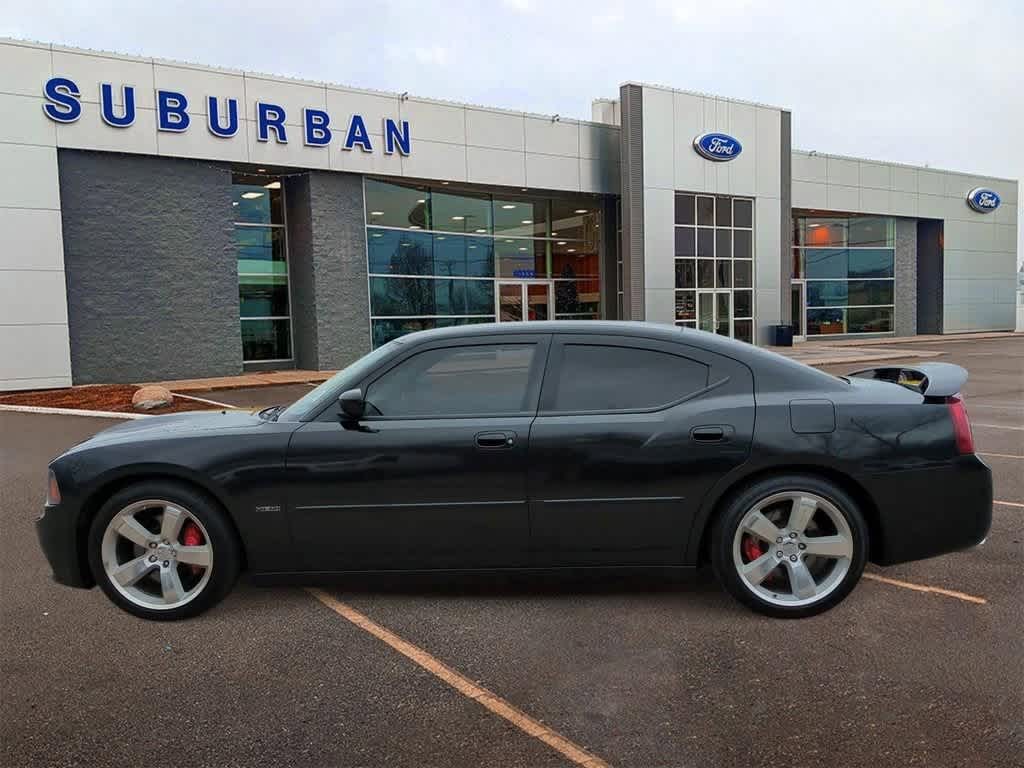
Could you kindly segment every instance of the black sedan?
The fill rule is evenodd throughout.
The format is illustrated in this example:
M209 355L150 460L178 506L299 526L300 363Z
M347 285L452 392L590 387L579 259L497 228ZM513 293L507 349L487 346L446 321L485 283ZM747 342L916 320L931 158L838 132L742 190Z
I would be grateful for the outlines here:
M243 569L256 581L320 577L340 572L605 567L689 568L709 561L729 592L756 611L779 617L805 617L835 606L854 588L868 559L884 565L965 549L984 540L992 518L991 470L974 454L971 430L959 392L968 374L954 364L928 363L909 369L878 368L838 378L752 346L703 332L637 323L560 321L464 326L412 334L383 345L291 405L253 413L184 414L133 421L101 432L52 461L39 538L58 582L79 588L98 584L119 607L147 619L177 619L197 614L223 599Z

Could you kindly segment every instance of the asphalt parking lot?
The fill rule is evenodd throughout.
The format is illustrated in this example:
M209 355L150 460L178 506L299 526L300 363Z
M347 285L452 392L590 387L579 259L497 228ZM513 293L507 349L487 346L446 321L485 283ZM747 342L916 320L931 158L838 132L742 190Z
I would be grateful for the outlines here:
M869 573L890 581L866 579L840 607L814 619L785 622L759 617L738 606L705 574L677 583L607 577L568 581L533 577L351 582L325 591L351 611L343 616L302 588L257 588L241 584L221 606L196 620L167 624L141 622L115 609L98 590L86 592L56 586L36 542L33 523L43 498L46 460L112 422L90 418L0 412L0 766L467 765L536 766L608 763L615 766L912 766L1021 766L1024 743L1024 338L921 345L970 369L966 398L978 449L995 474L993 531L983 548ZM483 687L514 709L511 718L466 694L468 684ZM377 626L414 649L405 656L368 629ZM560 751L536 736L540 728L579 747ZM460 674L462 692L443 680L446 671ZM376 624L359 623L352 610Z

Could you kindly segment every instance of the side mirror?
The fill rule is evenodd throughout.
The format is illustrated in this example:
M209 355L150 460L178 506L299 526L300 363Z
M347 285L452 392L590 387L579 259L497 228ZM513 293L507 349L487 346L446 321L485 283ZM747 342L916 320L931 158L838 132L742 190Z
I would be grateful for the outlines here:
M341 394L338 399L340 407L342 419L345 421L357 421L363 418L365 411L365 403L361 389L355 388L346 391Z

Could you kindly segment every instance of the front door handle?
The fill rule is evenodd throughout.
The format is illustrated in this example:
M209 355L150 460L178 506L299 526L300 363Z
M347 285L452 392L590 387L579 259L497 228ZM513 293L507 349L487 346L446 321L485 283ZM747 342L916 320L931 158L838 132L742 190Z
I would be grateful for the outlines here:
M721 442L725 440L727 431L726 427L720 426L700 426L692 429L690 434L693 441L702 443Z
M478 434L474 437L478 448L491 450L504 449L514 447L516 434L513 432L483 432Z

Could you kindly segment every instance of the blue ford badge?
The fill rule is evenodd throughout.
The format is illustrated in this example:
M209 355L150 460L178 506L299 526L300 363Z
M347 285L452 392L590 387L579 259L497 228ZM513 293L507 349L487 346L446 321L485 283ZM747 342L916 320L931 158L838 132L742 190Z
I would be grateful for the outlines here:
M713 161L727 161L735 159L742 151L742 144L735 138L723 133L705 133L696 137L693 142L694 149L702 156Z
M997 209L1001 202L1001 198L995 191L985 188L980 187L971 190L968 194L967 201L970 207L979 212L984 213L989 213Z

